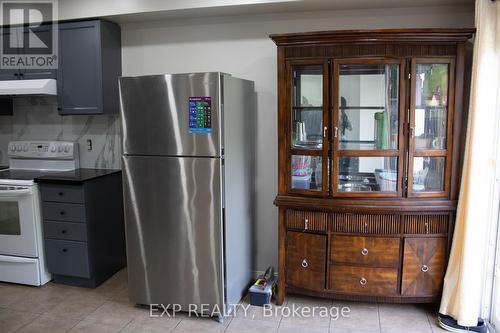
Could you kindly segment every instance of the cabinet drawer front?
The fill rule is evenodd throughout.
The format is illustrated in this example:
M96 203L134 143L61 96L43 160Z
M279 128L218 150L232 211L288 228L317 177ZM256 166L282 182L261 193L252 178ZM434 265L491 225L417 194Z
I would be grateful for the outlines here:
M381 234L392 235L400 233L400 216L398 215L363 214L347 213L334 213L332 216L331 228L332 232L345 233Z
M320 212L305 211L291 210L287 210L287 218L286 216L287 224L287 228L308 231L308 230L313 231L326 232L328 223L328 213Z
M90 268L89 263L87 243L81 242L45 239L45 243L47 266L50 273L55 274L79 277L90 278Z
M286 280L288 285L309 289L322 290L325 288L325 283L326 245L326 236L295 232L287 232L287 239L286 268Z
M373 295L393 295L397 293L397 282L398 270L395 268L372 268L366 267L338 266L332 265L330 269L330 287L334 292Z
M404 234L446 234L448 231L449 215L405 215L404 218Z
M83 186L76 185L63 185L43 184L41 187L41 197L43 201L49 201L71 203L84 203L84 195Z
M349 264L361 264L379 267L397 267L399 264L400 250L400 238L382 237L347 236L333 235L331 242L331 259L333 262Z
M85 222L85 206L81 204L58 203L52 202L43 202L43 216L45 220L67 221L74 222Z
M78 223L66 222L44 221L44 237L47 238L57 239L64 240L87 241L86 224Z

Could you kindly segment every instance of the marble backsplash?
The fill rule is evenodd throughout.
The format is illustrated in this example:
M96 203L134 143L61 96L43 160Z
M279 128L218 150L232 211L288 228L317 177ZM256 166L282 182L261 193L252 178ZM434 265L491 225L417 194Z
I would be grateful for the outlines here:
M0 165L8 165L7 147L9 141L18 140L53 140L74 141L79 143L80 159L80 167L101 169L105 168L118 169L121 165L120 122L118 116L60 116L57 111L57 102L56 97L21 97L14 99L14 110L12 116L0 116ZM87 150L87 139L92 140L92 151Z

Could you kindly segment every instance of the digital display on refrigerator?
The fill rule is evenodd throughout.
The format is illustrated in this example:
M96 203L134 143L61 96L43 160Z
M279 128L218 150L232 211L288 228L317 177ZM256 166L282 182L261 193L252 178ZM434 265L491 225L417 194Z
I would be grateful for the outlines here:
M211 123L211 97L203 96L205 97L189 97L189 126L188 131L192 134L204 134L212 132Z

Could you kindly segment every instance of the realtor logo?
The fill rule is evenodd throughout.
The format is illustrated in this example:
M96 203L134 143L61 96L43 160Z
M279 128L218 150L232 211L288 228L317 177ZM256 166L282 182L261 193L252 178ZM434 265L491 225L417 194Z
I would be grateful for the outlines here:
M56 20L57 16L57 0L46 0L18 1L12 0L10 1L0 1L1 36L0 45L0 68L5 69L53 69L57 68L57 24Z

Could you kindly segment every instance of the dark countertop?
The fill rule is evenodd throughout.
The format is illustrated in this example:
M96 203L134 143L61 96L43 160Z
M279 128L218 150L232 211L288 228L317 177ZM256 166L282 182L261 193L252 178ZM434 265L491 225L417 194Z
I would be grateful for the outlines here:
M53 173L39 177L35 178L35 183L47 183L70 184L80 184L86 181L112 174L122 172L118 169L100 169L80 168L75 170L57 173Z
M6 169L10 167L5 165L0 165L0 170Z

